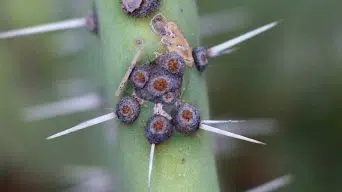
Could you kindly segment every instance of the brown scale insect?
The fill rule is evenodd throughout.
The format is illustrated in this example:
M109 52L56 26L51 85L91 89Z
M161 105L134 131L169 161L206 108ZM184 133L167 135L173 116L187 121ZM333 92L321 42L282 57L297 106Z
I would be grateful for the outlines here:
M158 8L160 4L160 0L120 0L120 4L122 9L127 15L135 17L143 17L147 16L153 12Z
M150 25L153 31L157 34L161 36L161 41L167 48L169 52L175 52L181 56L186 62L189 67L192 67L194 62L192 54L192 49L188 42L183 33L177 25L176 23L172 22L168 22L165 17L161 14L157 14L157 15L153 17L150 23Z
M126 11L131 13L132 12L140 7L143 0L121 0L121 3L124 8Z
M175 52L179 54L186 61L188 66L191 67L193 66L193 62L194 62L192 55L192 49L189 44L183 33L178 27L176 23L172 22L168 22L167 26L166 27L166 35L162 37L162 41L167 47L170 52Z

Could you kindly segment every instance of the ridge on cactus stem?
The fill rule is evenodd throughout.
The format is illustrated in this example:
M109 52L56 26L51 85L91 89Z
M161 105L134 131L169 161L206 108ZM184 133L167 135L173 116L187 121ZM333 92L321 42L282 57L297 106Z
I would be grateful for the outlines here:
M98 30L98 20L97 15L95 10L92 10L86 17L80 18L76 18L63 21L56 22L45 24L19 29L12 30L4 32L0 32L0 39L6 39L18 37L22 36L26 36L51 32L61 31L64 30L80 28L86 28L90 31L95 34L97 34Z

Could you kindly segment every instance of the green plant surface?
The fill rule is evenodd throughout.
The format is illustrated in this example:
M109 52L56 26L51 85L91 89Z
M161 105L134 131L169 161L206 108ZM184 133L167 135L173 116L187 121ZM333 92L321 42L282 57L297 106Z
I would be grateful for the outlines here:
M214 159L211 148L211 135L199 130L196 134L187 137L176 133L174 133L172 138L163 144L156 146L156 152L154 158L154 167L152 175L152 191L185 191L189 192L194 191L198 192L203 191L219 191L215 167ZM149 25L151 17L143 18L133 18L124 14L121 9L118 1L108 0L98 0L97 4L100 26L100 36L102 43L102 49L104 57L104 63L106 71L107 89L111 107L114 107L119 98L114 97L115 91L133 57L136 52L135 40L142 40L144 41L143 55L138 62L143 65L155 57L154 52L158 51L162 46L160 42L160 37L153 33ZM150 146L144 136L144 128L147 118L153 113L150 105L142 108L141 114L139 120L132 125L128 126L123 125L115 120L115 126L117 129L116 136L117 142L109 146L108 150L113 162L115 161L118 176L120 179L120 191L143 191L147 190L147 183L148 165ZM168 20L176 23L182 30L190 45L194 47L198 45L198 19L195 1L191 0L184 1L180 0L163 0L160 9L156 13L161 12ZM183 83L184 94L182 99L185 101L195 105L200 109L202 119L209 119L207 93L204 79L194 67L186 71Z

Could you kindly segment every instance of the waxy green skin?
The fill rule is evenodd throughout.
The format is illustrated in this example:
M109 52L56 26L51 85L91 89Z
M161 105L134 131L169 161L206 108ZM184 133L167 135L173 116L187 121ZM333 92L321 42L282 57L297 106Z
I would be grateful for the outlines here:
M121 9L118 0L96 0L96 6L98 10L100 27L99 32L106 71L106 77L109 103L112 108L119 99L113 95L127 68L136 52L135 40L143 40L144 44L143 53L139 63L143 64L155 58L154 52L160 52L165 49L160 42L160 36L153 33L149 25L151 17L160 12L170 21L176 22L183 32L192 47L198 46L198 18L195 0L162 0L160 9L147 18L135 18L127 16ZM160 192L172 192L177 191L198 192L219 191L214 158L212 151L212 142L210 134L200 130L191 136L186 136L176 133L166 142L156 146L152 176L151 191ZM119 179L120 191L130 192L141 191L148 191L147 186L148 165L150 145L144 136L144 128L147 120L152 114L151 103L142 108L139 119L133 125L124 125L115 120L112 124L116 129L116 141L108 146L108 154L115 164L115 173ZM191 103L199 108L203 119L209 119L208 104L206 87L204 77L194 68L187 68L184 75L182 100Z

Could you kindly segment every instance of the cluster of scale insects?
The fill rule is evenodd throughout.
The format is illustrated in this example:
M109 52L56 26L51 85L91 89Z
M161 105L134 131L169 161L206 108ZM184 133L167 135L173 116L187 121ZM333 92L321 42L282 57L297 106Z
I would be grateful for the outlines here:
M200 46L192 49L188 43L182 32L174 22L169 22L163 15L159 13L152 18L150 24L152 31L161 37L161 43L169 50L159 55L152 61L144 65L137 65L138 60L142 50L138 48L137 53L117 89L116 96L120 96L128 81L133 86L133 93L129 96L122 96L117 103L115 112L98 117L79 124L71 128L58 133L47 138L52 139L64 135L116 118L122 123L127 124L133 124L139 117L143 102L152 102L154 105L154 110L152 115L148 120L145 126L144 135L151 145L151 150L149 168L148 186L150 189L150 181L151 177L154 148L156 144L159 144L170 138L174 130L186 135L190 135L199 129L259 144L265 144L265 143L210 126L210 124L232 122L232 120L214 121L216 120L201 120L200 113L196 106L181 101L183 76L186 67L193 67L193 63L199 72L203 72L206 68L208 63L208 59L230 53L235 50L234 46L247 40L274 27L278 22L271 23L258 28L218 45L208 48ZM75 19L51 24L0 33L0 39L10 38L14 37L67 29L83 27L98 35L99 24L95 7L85 18ZM119 0L120 6L125 14L137 18L147 17L157 10L161 3L161 0Z
M124 96L117 103L115 112L118 119L123 123L129 124L134 122L138 118L142 102L147 101L154 103L155 106L154 113L147 122L145 129L145 135L148 141L153 144L159 144L161 143L170 137L173 131L173 127L178 131L182 133L189 134L198 130L200 123L200 114L198 109L194 106L187 103L184 103L180 101L182 82L186 65L185 61L181 56L174 52L165 52L159 56L149 64L141 66L136 66L133 70L129 78L134 90L134 96ZM171 115L167 115L163 108L164 106L169 109Z

